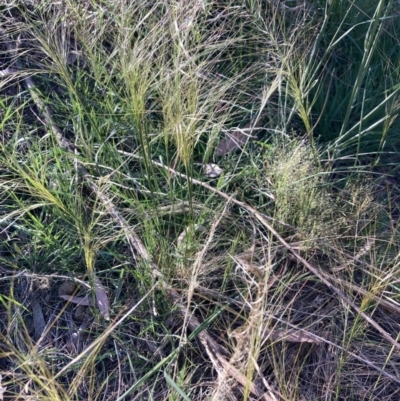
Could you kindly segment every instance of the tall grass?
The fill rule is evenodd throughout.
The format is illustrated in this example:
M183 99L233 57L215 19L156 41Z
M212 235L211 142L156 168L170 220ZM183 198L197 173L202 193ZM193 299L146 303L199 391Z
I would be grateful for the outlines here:
M293 400L316 399L393 400L399 388L398 293L398 192L395 175L398 159L399 62L397 53L399 2L385 1L305 0L301 2L204 0L156 2L144 1L43 1L21 2L9 0L0 7L0 102L1 108L0 201L0 389L8 399L95 400ZM218 158L215 151L221 138L233 131L253 136L245 147ZM205 177L204 165L215 162L224 171L220 177ZM109 321L99 306L99 289L111 304Z

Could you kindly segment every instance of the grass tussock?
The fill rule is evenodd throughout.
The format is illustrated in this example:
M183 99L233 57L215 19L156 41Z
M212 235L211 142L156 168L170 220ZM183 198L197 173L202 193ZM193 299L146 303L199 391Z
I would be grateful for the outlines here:
M21 2L9 0L0 7L0 399L27 400L300 400L392 400L399 396L399 204L398 175L399 119L398 1L370 1L308 0L299 2L223 1L44 1Z

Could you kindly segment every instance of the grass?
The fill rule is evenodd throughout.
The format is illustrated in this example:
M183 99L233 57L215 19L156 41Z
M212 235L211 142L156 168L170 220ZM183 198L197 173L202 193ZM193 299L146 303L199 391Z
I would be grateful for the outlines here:
M399 140L399 5L397 1L310 0L302 2L177 1L161 2L68 0L63 2L9 0L0 6L0 167L0 398L18 400L347 400L394 400L399 391L399 199L398 182ZM243 147L217 157L216 148L233 133L242 139L246 132L254 137ZM224 171L219 177L206 177L203 166L215 163Z

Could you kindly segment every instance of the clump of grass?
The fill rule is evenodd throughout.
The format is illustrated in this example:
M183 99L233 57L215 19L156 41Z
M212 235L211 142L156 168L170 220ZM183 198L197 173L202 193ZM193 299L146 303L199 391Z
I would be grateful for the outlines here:
M295 140L277 144L274 149L269 151L266 157L262 171L263 178L260 182L267 186L273 197L273 208L271 214L279 221L297 229L292 234L296 240L302 242L303 246L311 246L315 241L319 242L346 235L355 235L354 228L360 221L364 221L363 228L367 227L366 217L368 213L371 222L378 218L380 206L374 201L371 193L372 183L363 176L355 177L348 180L345 186L337 187L332 177L334 173L329 164L321 160L321 155L306 141Z
M332 230L332 216L334 204L328 190L325 186L327 179L326 171L316 163L312 148L304 142L295 141L279 149L279 144L271 160L266 162L265 175L271 180L275 202L275 209L273 214L279 220L296 228L310 239L328 236Z

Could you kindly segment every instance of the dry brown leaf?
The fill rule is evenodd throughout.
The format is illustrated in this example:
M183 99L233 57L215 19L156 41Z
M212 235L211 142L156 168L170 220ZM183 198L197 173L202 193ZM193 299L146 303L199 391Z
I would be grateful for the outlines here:
M233 152L244 147L250 139L256 139L256 137L252 135L245 132L249 129L246 127L245 129L241 129L237 128L233 130L226 132L225 136L219 143L216 150L216 156L223 156Z
M93 306L94 304L92 297L88 296L82 297L73 296L65 295L64 296L63 294L58 296L63 299L72 303L77 304L83 306Z
M42 309L38 301L33 297L31 306L32 310L33 321L34 327L34 338L37 342L42 335L45 330L46 326Z
M96 302L99 309L101 315L103 316L105 320L110 320L110 305L108 296L99 278L95 276L94 277L95 292L96 298Z

